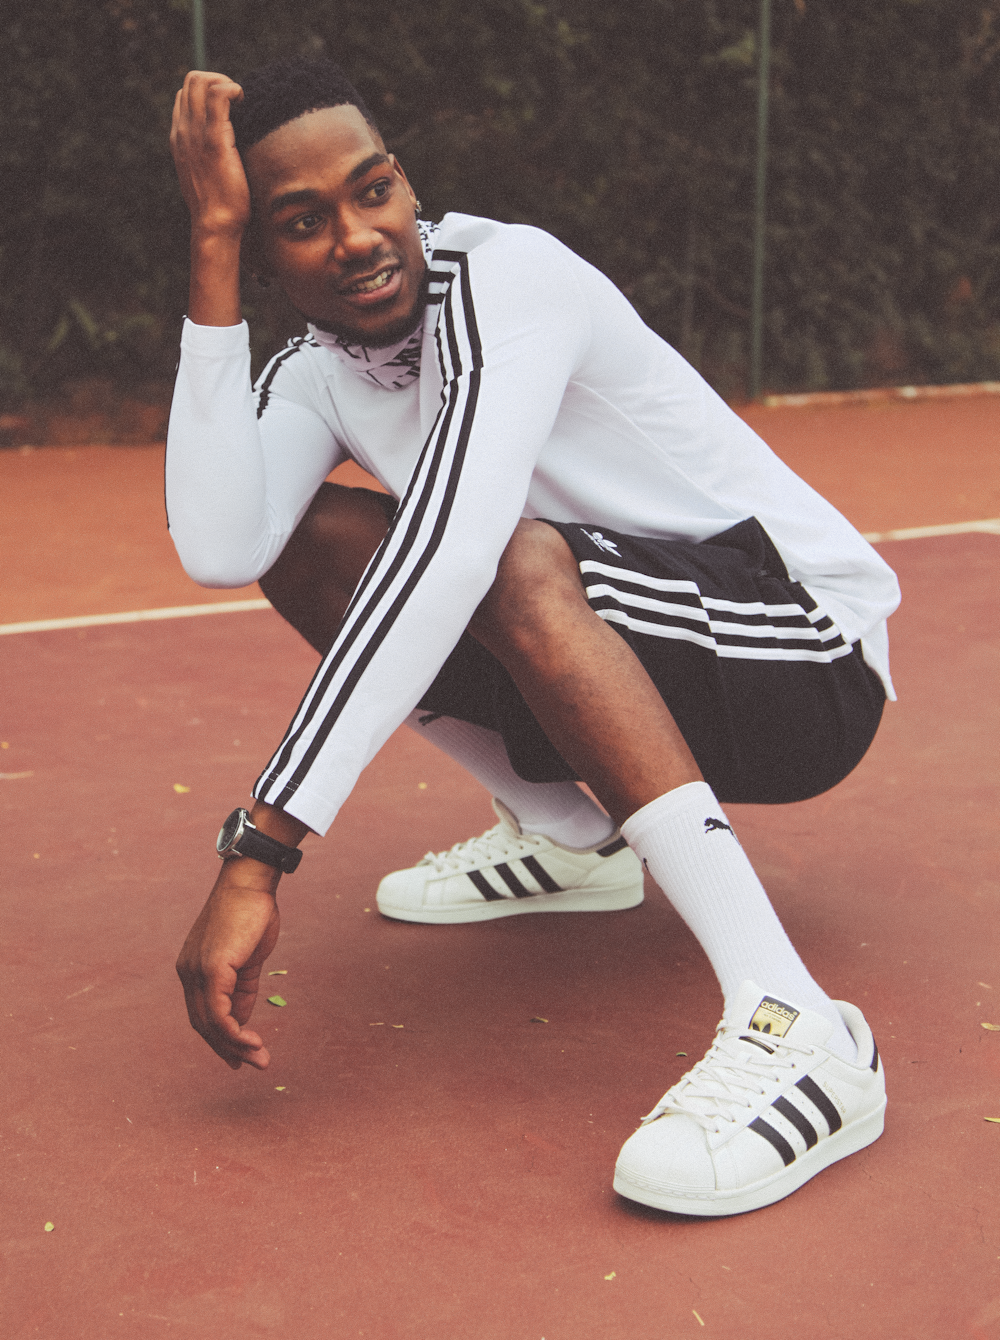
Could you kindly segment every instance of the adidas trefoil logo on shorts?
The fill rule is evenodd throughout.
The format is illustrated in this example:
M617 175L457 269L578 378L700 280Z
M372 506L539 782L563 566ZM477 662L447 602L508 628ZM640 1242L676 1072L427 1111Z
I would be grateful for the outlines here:
M621 556L616 543L605 538L602 533L598 531L590 532L583 530L583 534L587 536L600 550L611 553L620 558Z

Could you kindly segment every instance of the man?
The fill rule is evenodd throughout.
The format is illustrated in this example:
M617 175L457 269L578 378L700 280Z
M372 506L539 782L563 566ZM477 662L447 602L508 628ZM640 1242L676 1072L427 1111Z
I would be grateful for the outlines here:
M661 1099L620 1154L614 1184L623 1195L663 1209L706 1215L737 1213L771 1203L882 1133L885 1082L872 1035L858 1009L825 995L790 945L717 800L778 803L821 793L849 773L869 746L890 688L885 620L899 601L894 575L843 518L790 472L597 272L541 231L458 215L424 226L413 190L344 74L324 61L300 60L267 67L239 86L220 74L191 73L177 98L171 144L192 222L191 295L168 437L167 492L171 532L188 573L207 586L238 586L254 580L324 657L288 732L256 786L253 812L235 811L220 835L221 872L178 960L193 1025L231 1067L268 1065L261 1038L247 1027L262 965L279 934L275 888L306 831L325 832L365 765L404 719L458 759L497 796L498 828L382 882L379 908L403 920L454 922L522 912L622 908L641 900L641 861L697 936L719 977L726 1012L709 1054ZM239 285L241 259L260 283L277 283L308 321L309 334L273 359L252 395ZM350 455L381 480L389 496L324 484L330 469ZM607 815L575 784L587 781Z

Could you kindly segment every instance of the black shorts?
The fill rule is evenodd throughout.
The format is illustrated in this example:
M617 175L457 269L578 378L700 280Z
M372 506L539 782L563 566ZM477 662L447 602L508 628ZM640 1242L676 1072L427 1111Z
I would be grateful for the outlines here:
M732 803L785 803L814 797L837 784L859 763L875 735L886 699L882 683L862 658L860 643L851 648L801 585L791 580L774 544L754 517L700 543L632 537L590 525L548 522L563 536L577 559L590 606L626 640L652 679L718 799ZM419 704L427 712L465 720L500 732L514 770L527 781L579 780L547 738L502 664L466 633Z

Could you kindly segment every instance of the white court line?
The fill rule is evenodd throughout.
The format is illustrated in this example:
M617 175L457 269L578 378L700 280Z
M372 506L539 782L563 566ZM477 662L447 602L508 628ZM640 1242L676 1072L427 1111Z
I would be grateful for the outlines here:
M0 635L89 627L170 619L273 608L267 599L255 599L134 611L128 612L23 622L0 625Z
M900 540L979 532L984 533L1000 534L1000 517L978 521L899 529L882 532L867 533L862 537L872 543L885 541Z
M273 608L267 599L245 600L87 616L13 623L0 626L0 635L101 626L265 609ZM1000 517L978 521L865 533L863 537L871 543L977 532L1000 535Z

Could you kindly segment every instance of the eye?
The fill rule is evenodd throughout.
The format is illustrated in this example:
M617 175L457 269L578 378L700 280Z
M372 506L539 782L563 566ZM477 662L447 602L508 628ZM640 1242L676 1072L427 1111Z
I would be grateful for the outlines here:
M391 191L392 183L390 178L381 178L370 185L364 190L363 195L370 203L380 203Z
M321 222L320 216L316 214L309 214L295 218L287 226L290 231L299 232L308 232L314 230Z

